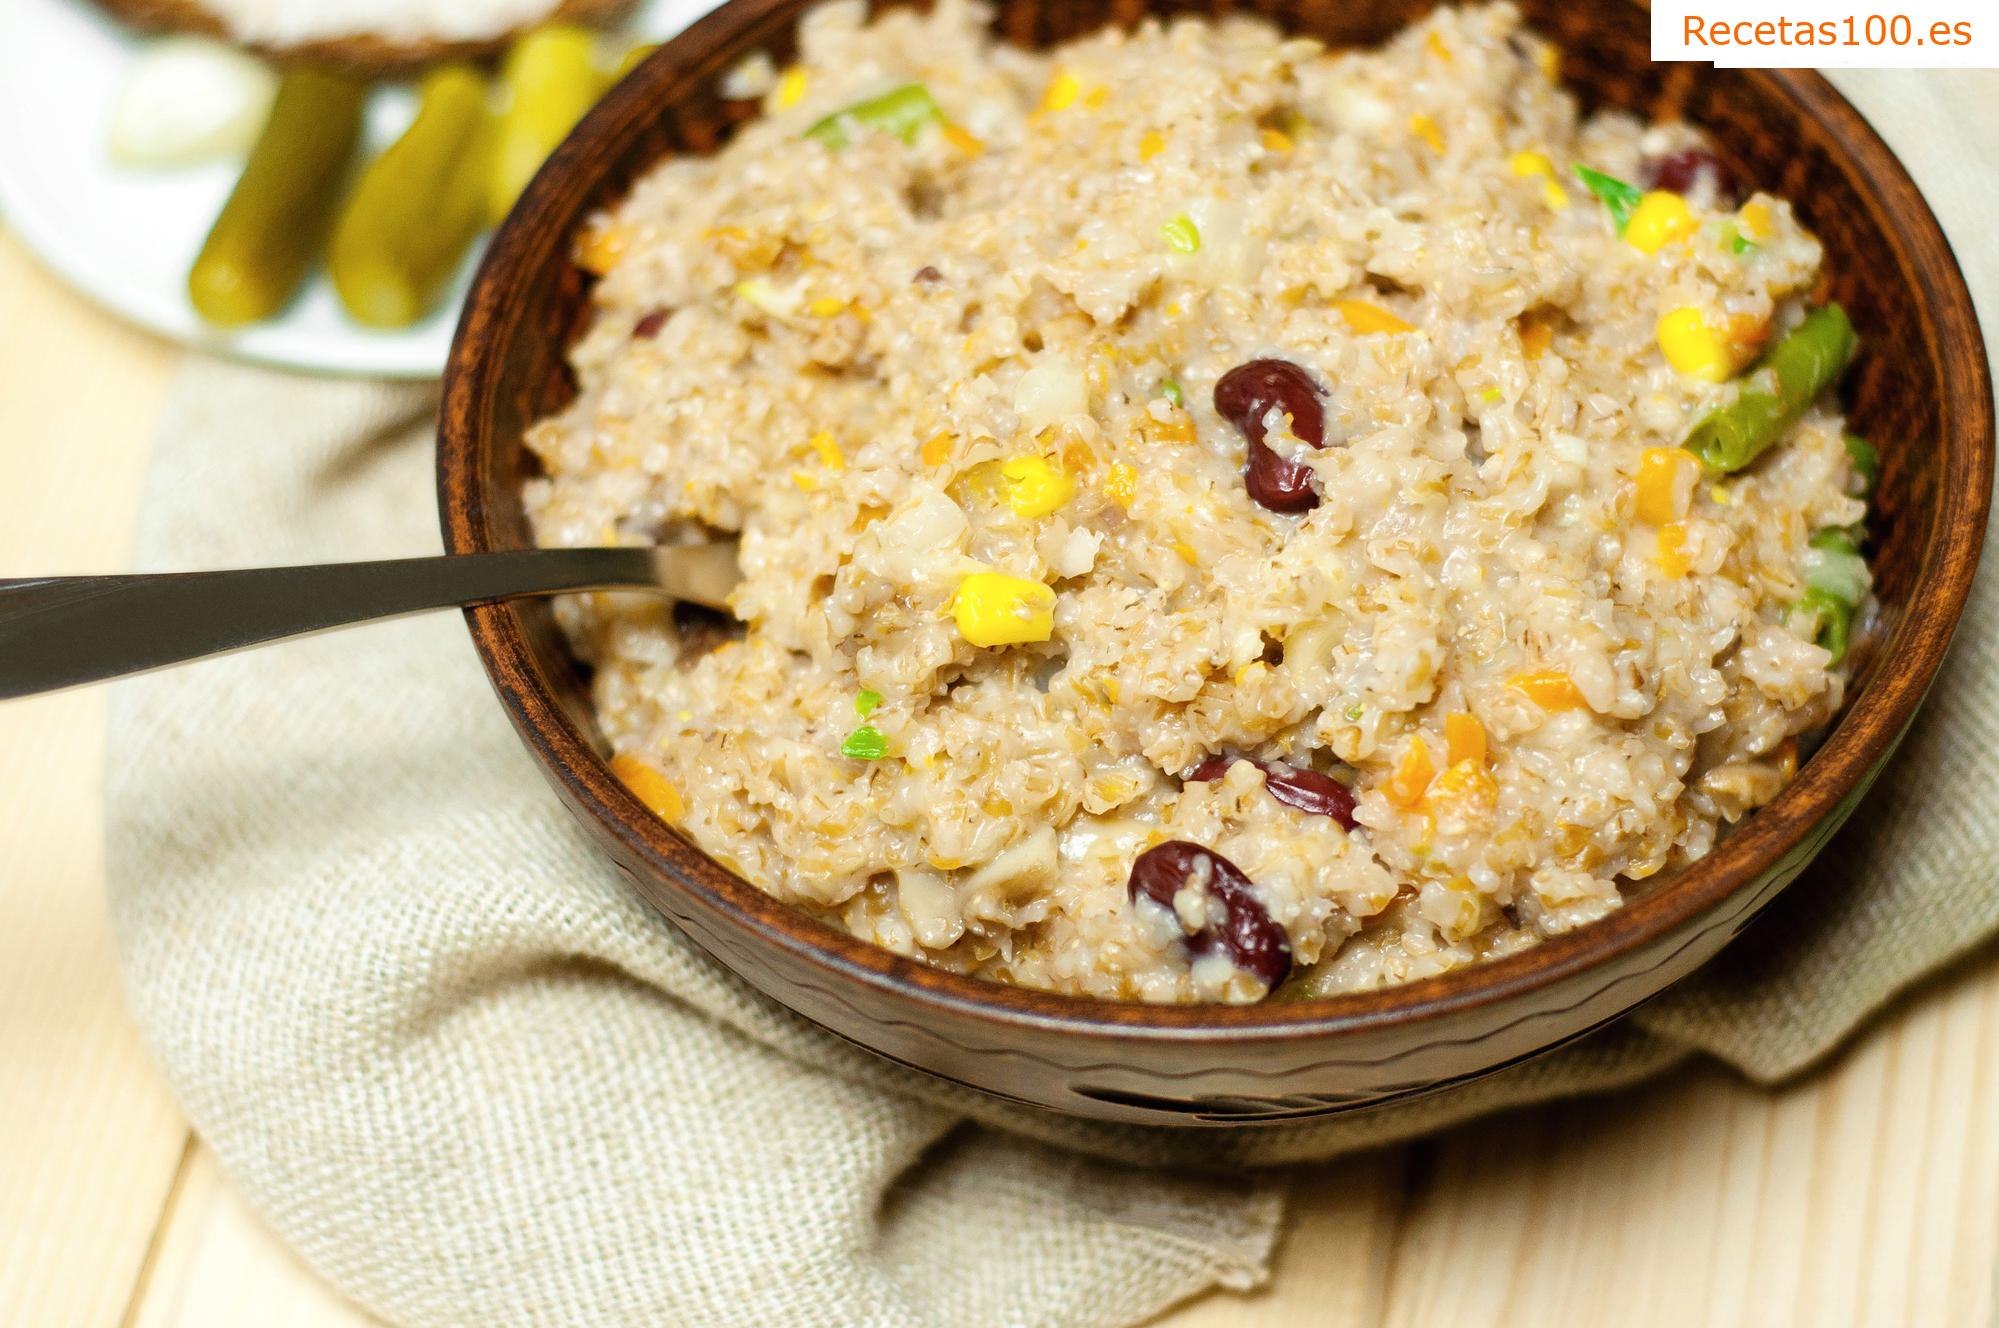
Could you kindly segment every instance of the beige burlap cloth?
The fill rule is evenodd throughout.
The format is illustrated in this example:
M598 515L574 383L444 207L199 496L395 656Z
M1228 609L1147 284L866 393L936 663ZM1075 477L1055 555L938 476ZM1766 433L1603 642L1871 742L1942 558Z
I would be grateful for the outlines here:
M1809 1065L1890 995L1999 928L1999 673L1989 666L1999 615L1999 578L1984 578L1951 662L1903 752L1832 852L1714 966L1622 1024L1572 1049L1417 1105L1322 1121L1278 1136L1176 1138L1029 1116L880 1064L761 999L647 911L574 829L500 716L456 615L439 615L276 647L120 685L111 722L110 853L115 918L132 1005L190 1117L255 1206L317 1269L360 1303L399 1325L1110 1325L1135 1323L1201 1288L1258 1281L1282 1211L1279 1173L1222 1181L1130 1163L1238 1164L1330 1155L1511 1104L1627 1083L1697 1051L1770 1081ZM304 380L196 361L177 384L161 435L138 551L143 567L177 569L417 554L435 549L428 390ZM1999 140L1973 151L1923 78L1893 75L1859 85L1926 180L1992 310L1999 260L1983 229L1999 209L1990 169ZM1126 1160L1097 1162L1037 1139Z

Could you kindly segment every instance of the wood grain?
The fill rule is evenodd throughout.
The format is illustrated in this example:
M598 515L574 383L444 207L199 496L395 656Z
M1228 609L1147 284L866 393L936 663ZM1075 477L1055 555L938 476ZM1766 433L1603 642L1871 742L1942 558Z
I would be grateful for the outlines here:
M1624 1094L1500 1117L1429 1141L1303 1171L1271 1286L1251 1296L1213 1294L1157 1321L1159 1328L1604 1328L1863 1328L1991 1325L1999 1204L1999 964L1990 957L1915 994L1845 1056L1793 1089L1769 1094L1715 1070L1694 1070ZM361 1328L374 1322L324 1288L258 1221L184 1129L120 1005L104 917L101 836L102 693L88 692L0 706L0 1318L0 1324L57 1328ZM0 229L0 569L7 573L114 570L125 563L136 493L173 353L101 316L33 268ZM1945 124L1999 114L1999 75L1926 80ZM1846 76L1849 92L1908 95L1892 76ZM1999 270L1990 245L1962 250L1968 264Z
M131 1291L187 1134L122 1009L102 890L103 695L80 691L0 707L0 740L5 782L0 802L0 1074L0 1325L60 1325L116 1322ZM144 451L174 357L162 344L112 323L42 274L10 238L0 245L0 565L10 574L111 571L125 561L136 511Z

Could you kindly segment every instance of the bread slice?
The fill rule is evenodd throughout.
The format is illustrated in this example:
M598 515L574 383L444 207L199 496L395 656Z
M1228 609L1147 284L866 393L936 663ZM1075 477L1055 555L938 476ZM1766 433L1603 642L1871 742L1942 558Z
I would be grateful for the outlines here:
M368 33L312 40L278 47L249 41L246 45L277 61L331 64L364 75L404 74L417 67L446 59L477 57L501 48L519 34L508 30L485 39L462 41L440 39L409 41ZM198 0L96 0L100 6L124 22L141 30L197 33L241 41L224 20ZM632 0L556 0L546 19L591 24L607 23L629 8Z

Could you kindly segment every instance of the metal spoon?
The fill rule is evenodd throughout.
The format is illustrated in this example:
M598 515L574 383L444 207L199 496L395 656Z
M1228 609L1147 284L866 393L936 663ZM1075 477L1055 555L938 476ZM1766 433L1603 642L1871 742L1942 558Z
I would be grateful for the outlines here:
M197 573L0 580L0 700L57 690L332 628L429 610L505 599L594 590L651 591L720 609L739 578L734 542L673 547L544 549L342 564Z

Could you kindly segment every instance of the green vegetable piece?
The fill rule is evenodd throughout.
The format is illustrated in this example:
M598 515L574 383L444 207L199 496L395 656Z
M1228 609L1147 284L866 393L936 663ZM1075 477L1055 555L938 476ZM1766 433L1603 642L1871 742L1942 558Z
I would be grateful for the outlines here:
M1869 441L1858 434L1849 433L1844 436L1844 446L1850 458L1855 473L1861 484L1859 495L1863 497L1871 495L1878 480L1879 470L1879 460L1877 451Z
M1573 169L1586 188L1606 206L1612 216L1617 234L1622 237L1632 213L1643 197L1643 192L1633 185L1576 162Z
M271 317L291 299L320 251L340 198L340 189L360 140L365 84L324 70L301 66L282 76L269 118L236 185L188 274L188 294L203 319L221 326L240 326Z
M925 86L919 83L911 83L835 111L817 121L804 131L803 136L824 143L829 149L838 150L851 144L849 124L866 131L892 134L911 144L924 126L942 120L942 112Z
M1761 248L1756 242L1750 240L1738 231L1734 231L1731 235L1730 244L1731 251L1738 256L1746 255Z
M879 693L865 688L857 694L854 704L855 711L860 717L865 718L875 710L881 703L883 698Z
M1196 253L1201 248L1201 237L1197 225L1188 217L1182 213L1163 224L1161 234L1171 248L1182 254L1189 255Z
M373 327L399 329L427 315L485 222L493 133L487 111L487 81L468 65L453 65L436 70L423 80L418 114L405 134L365 171L334 232L329 254L329 272L344 306L357 321Z
M1850 607L1857 607L1865 595L1869 582L1867 565L1859 550L1858 540L1853 532L1839 527L1827 527L1813 533L1802 561L1801 572L1808 589L1830 596Z
M1806 616L1815 643L1831 653L1830 666L1839 664L1847 654L1855 608L1823 590L1810 589L1792 607L1791 614Z
M861 726L850 733L844 741L840 750L842 755L850 759L872 761L881 759L887 753L887 740L883 734L872 726Z
M545 160L602 94L609 82L596 63L596 34L576 25L556 23L537 28L520 37L507 52L500 76L509 98L500 119L489 181L488 220L496 222L506 215Z
M1162 379L1159 388L1160 394L1176 406L1184 405L1184 395L1181 387L1174 379Z
M1844 309L1834 302L1812 310L1801 324L1770 350L1754 369L1735 400L1714 410L1695 425L1683 442L1712 474L1728 474L1742 469L1782 438L1819 394L1832 385L1851 362L1859 343Z

